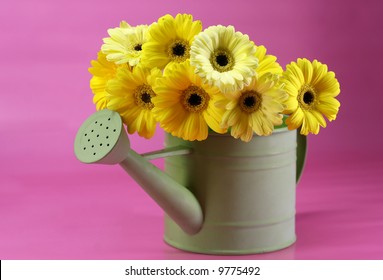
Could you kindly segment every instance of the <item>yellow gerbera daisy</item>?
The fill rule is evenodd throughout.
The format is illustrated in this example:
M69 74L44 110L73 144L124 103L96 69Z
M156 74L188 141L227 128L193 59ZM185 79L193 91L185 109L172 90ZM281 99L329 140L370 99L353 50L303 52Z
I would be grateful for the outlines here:
M297 61L287 65L282 82L285 84L285 90L290 95L286 103L286 107L285 114L290 114L286 121L289 129L295 129L301 127L301 134L308 135L309 133L318 134L321 126L326 128L326 122L323 115L330 121L335 120L340 106L339 101L335 98L340 92L340 86L338 81L335 77L334 72L328 71L327 65L321 63L316 60L312 62L306 59L298 59Z
M148 39L142 48L142 62L145 66L150 68L155 67L162 69L169 63L179 63L184 61L189 58L190 47L194 37L197 34L202 30L202 23L199 21L193 21L192 15L186 14L179 14L174 18L170 15L166 15L160 18L157 23L153 23L149 28L148 33Z
M161 71L157 68L150 69L144 68L139 64L130 71L125 68L118 69L116 78L108 82L107 88L108 96L108 101L107 108L119 112L124 122L127 126L129 134L132 134L137 131L139 135L150 139L154 134L156 126L156 121L152 112L154 105L152 102L152 98L156 95L152 88L156 79L162 76Z
M218 88L203 83L200 77L194 73L195 69L190 64L189 60L182 63L174 64L166 68L166 72L162 78L158 79L154 89L157 95L152 99L155 106L153 110L162 128L173 135L190 141L197 140L203 140L207 138L209 126L214 131L220 133L226 132L226 129L221 128L220 123L224 110L220 108L215 107L214 103L222 101L224 97L220 92Z
M281 125L283 115L281 114L284 108L283 103L287 96L287 95L271 74L267 75L263 75L260 77L254 76L249 86L247 86L237 94L228 96L229 100L220 105L225 104L226 111L221 122L223 127L231 127L231 134L235 139L239 138L243 141L247 142L251 140L254 133L261 136L271 135L275 125Z
M233 25L227 27L219 25L217 26L211 26L196 36L191 47L190 55L191 65L196 66L196 71L204 80L210 84L218 87L223 93L234 92L243 89L243 87L249 84L255 73L255 70L258 65L258 60L255 55L256 48L253 42L249 40L249 37L239 32L235 32Z
M102 52L106 54L109 61L113 61L117 64L122 64L127 63L131 66L134 66L138 64L140 60L142 47L146 40L146 36L148 28L148 25L139 25L135 27L131 27L130 25L123 21L119 27L108 30L109 37L103 39Z
M283 70L281 66L276 62L277 58L276 57L272 55L266 54L267 50L263 45L261 45L256 47L256 50L255 55L260 63L256 69L256 73L260 76L269 73L280 76L283 72Z
M98 56L97 60L92 60L90 64L93 66L88 69L93 76L90 81L90 87L94 95L93 100L94 104L96 104L96 109L99 110L105 109L107 106L107 100L106 95L107 97L106 86L108 81L114 78L116 74L117 68L124 67L126 66L119 66L112 62L107 61L106 55L101 52L98 52Z

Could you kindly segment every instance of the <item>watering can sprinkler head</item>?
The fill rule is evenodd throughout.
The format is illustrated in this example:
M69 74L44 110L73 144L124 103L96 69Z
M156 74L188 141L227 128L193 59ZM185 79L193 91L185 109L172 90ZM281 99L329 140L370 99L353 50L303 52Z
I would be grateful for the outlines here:
M88 118L80 128L76 136L74 150L77 158L83 163L120 164L130 175L158 204L187 234L196 234L201 229L203 221L203 215L201 207L197 199L186 187L181 185L161 170L149 162L147 159L130 149L130 143L122 122L120 115L116 112L106 109L94 113Z
M115 164L122 162L128 155L130 150L130 142L123 128L123 124L120 115L116 112L109 110L101 110L90 116L83 124L78 131L75 141L75 153L77 157L81 162L86 163Z

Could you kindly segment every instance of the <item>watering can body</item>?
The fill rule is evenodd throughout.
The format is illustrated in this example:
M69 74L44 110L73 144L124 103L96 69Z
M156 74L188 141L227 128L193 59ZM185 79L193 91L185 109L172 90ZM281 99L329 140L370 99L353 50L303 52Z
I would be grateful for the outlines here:
M165 158L165 169L167 173L182 185L187 187L196 197L201 205L204 216L203 226L199 232L193 235L186 234L172 219L165 215L165 231L164 238L167 243L175 247L189 251L211 254L244 254L268 252L284 248L295 242L295 213L297 132L282 128L275 131L271 136L265 137L254 136L248 144L227 135L211 134L205 141L197 142L189 142L166 134L165 147L185 145L193 150L192 154Z
M285 128L277 128L272 135L266 137L254 136L250 142L245 143L228 135L212 134L204 141L188 141L166 134L165 139L165 150L140 155L130 149L129 141L118 113L106 109L96 113L87 119L77 133L75 143L75 154L80 161L87 163L120 164L159 205L165 211L165 228L164 239L169 245L188 251L210 254L246 254L267 252L282 249L295 242L295 196L296 182L303 168L306 151L306 139L299 136L296 131L290 131ZM150 163L149 158L165 157L165 172Z

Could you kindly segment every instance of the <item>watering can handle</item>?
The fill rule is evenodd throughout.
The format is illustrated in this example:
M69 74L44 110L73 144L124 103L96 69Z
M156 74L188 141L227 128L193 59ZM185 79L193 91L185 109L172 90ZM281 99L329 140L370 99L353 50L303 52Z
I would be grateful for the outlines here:
M296 183L298 183L301 177L303 169L305 164L307 148L307 138L305 135L301 135L299 129L296 130L297 134L297 152L296 171Z

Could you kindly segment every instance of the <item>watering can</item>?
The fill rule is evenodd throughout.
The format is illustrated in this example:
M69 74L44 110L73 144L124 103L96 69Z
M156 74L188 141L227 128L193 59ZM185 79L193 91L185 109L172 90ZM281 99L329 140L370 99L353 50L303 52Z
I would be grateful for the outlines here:
M306 138L301 136L295 131L290 131L285 128L277 128L272 135L265 137L254 136L252 141L245 143L230 136L212 133L205 141L185 141L169 134L165 134L165 148L159 151L155 151L139 155L132 149L120 116L117 112L105 109L92 114L80 127L75 140L75 154L80 161L85 163L118 164L126 171L165 212L165 241L172 246L183 250L209 254L248 254L275 251L289 246L295 242L295 189L304 165L306 150ZM161 157L165 157L165 172L152 164L149 160Z

